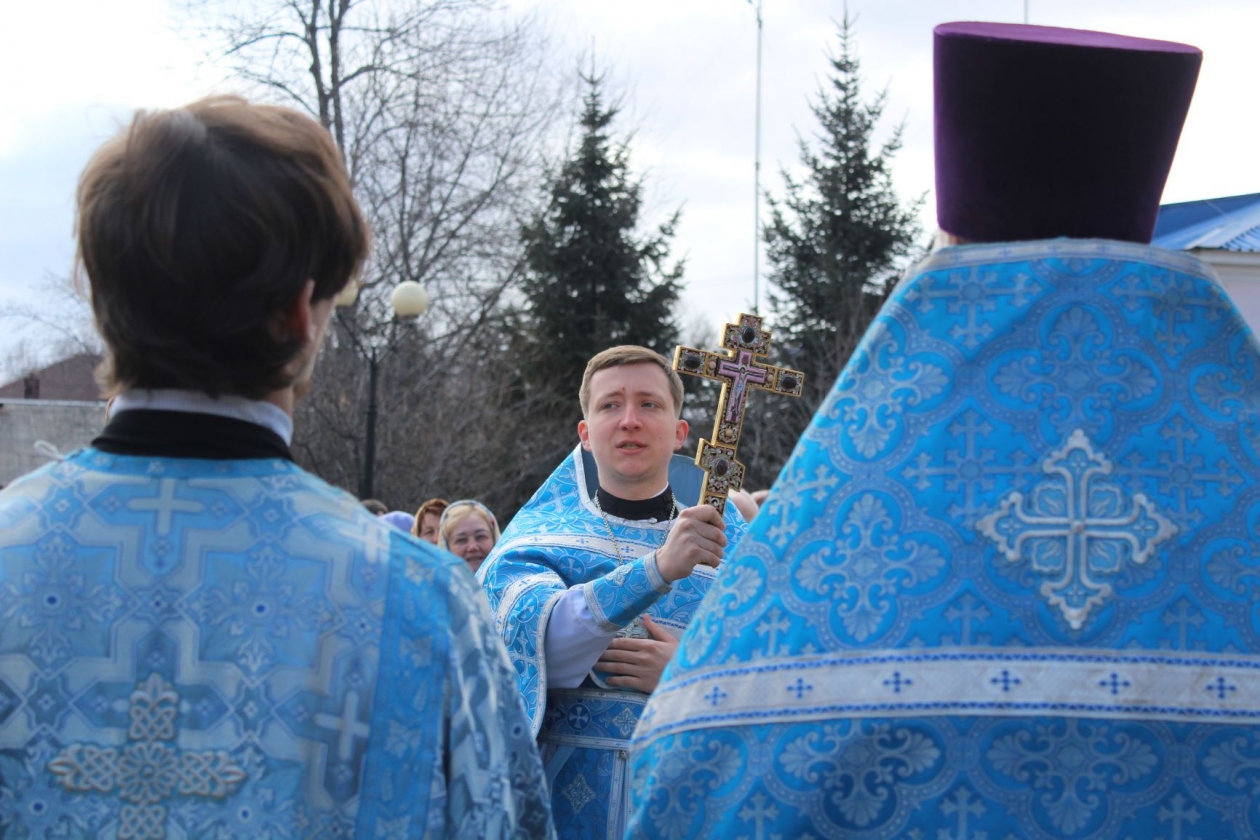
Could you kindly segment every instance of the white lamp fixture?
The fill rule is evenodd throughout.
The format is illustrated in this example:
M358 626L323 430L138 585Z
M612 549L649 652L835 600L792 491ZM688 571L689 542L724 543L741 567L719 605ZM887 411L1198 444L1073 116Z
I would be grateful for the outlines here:
M357 280L352 280L342 289L334 299L334 307L346 307L353 306L357 298L360 285Z
M403 318L412 318L417 317L425 312L429 305L429 296L423 287L415 281L403 281L396 286L391 296L391 304L396 314Z

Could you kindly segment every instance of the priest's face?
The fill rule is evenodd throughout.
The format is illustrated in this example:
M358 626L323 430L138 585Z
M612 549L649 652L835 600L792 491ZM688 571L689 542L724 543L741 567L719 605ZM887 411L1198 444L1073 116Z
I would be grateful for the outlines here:
M647 499L663 490L667 482L669 460L687 438L688 424L676 416L667 375L659 366L648 362L605 368L594 373L590 381L590 396L586 418L577 425L583 448L592 452L598 468L600 485L609 493L624 499Z

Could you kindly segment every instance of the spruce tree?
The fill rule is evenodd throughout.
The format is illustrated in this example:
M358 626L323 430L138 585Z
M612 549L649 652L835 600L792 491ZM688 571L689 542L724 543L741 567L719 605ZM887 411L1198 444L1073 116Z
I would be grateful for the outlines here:
M580 122L581 138L548 188L548 205L521 231L526 271L522 282L529 338L522 363L531 412L538 412L546 425L560 430L541 458L561 457L576 441L575 425L580 416L577 394L586 363L595 353L617 344L640 344L669 356L678 338L673 312L678 296L682 262L670 262L669 251L678 213L650 232L638 232L644 184L630 173L628 142L614 140L610 131L619 110L616 104L605 104L601 77L582 75L586 90Z
M784 170L785 194L780 200L768 195L770 219L764 233L769 273L772 317L767 321L775 336L778 361L806 372L805 398L768 406L777 434L756 433L749 459L761 481L771 481L850 356L915 248L921 232L916 216L923 198L903 204L894 192L890 162L900 147L902 128L898 126L881 146L874 146L874 134L886 104L887 91L863 102L859 62L854 51L852 24L847 17L840 26L838 52L829 58L831 71L811 109L820 124L813 143L798 139L803 175L799 180Z

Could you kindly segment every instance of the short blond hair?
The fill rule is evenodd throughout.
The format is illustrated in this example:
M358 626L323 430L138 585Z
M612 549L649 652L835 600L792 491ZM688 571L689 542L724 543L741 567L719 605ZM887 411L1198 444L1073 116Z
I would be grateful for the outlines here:
M583 417L588 415L591 379L595 373L608 368L645 363L657 365L667 376L676 417L681 417L684 395L684 390L681 378L666 359L658 353L648 348L634 345L621 345L604 350L593 357L586 366L579 393L579 399Z
M501 536L501 530L493 513L483 504L475 500L465 499L450 503L442 513L439 524L439 547L449 551L449 535L456 525L469 515L476 514L484 520L492 532L493 543L497 543Z

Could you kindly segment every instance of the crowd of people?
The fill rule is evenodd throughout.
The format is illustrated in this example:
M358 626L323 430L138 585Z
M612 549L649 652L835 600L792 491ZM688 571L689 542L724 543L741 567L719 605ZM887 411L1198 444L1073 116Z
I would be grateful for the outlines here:
M950 23L935 29L939 248L895 289L766 498L740 494L723 511L701 501L679 376L659 353L629 344L595 353L574 392L583 412L572 451L504 529L480 501L431 498L411 513L356 499L294 465L292 405L306 389L338 294L361 270L370 240L339 151L319 123L295 111L224 96L140 115L91 159L78 185L78 261L108 353L101 380L113 400L106 428L92 444L0 491L0 835L40 837L403 837L526 838L859 837L1122 838L1146 835L1260 837L1252 795L1260 753L1260 633L1252 601L1260 503L1260 348L1204 264L1146 246L1198 73L1200 52L1184 45L1042 27ZM753 354L765 339L752 329L731 339Z
M382 518L392 526L452 553L466 562L471 572L475 574L501 535L496 516L483 504L475 500L467 499L451 503L439 497L434 497L423 503L414 515L403 511L391 511L377 499L366 499L361 503L370 512Z

